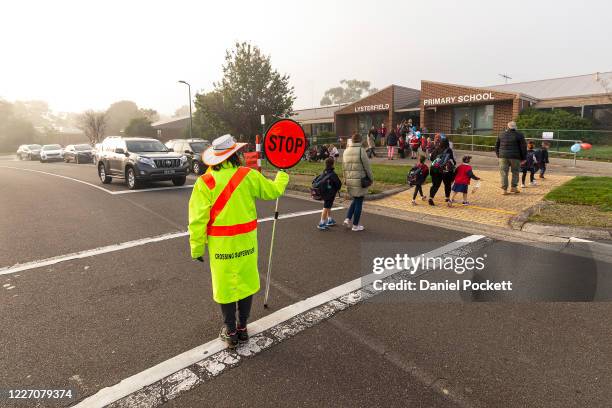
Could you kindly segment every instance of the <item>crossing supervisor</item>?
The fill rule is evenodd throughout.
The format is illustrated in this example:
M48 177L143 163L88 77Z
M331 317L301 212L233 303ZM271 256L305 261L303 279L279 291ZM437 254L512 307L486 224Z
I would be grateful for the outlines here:
M191 255L194 260L203 262L204 250L207 243L212 281L213 299L220 304L224 322L219 337L232 349L239 343L248 341L247 322L251 308L253 295L260 290L260 282L258 268L257 227L256 199L272 200L282 196L289 181L288 173L278 171L274 180L270 180L257 171L241 165L239 152L247 143L238 143L231 135L227 134L214 140L209 148L203 153L203 161L208 167L207 172L196 180L189 203L189 229ZM238 311L238 323L236 317Z

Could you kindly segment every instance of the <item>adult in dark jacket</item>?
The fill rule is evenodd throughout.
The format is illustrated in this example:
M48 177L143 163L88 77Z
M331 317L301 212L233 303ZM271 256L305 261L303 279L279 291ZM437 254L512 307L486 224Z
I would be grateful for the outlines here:
M526 157L527 151L526 142L523 134L517 131L515 121L510 121L505 132L498 136L495 147L496 156L499 158L499 163L501 182L501 187L504 194L508 194L508 172L510 169L512 174L511 187L511 193L519 193L518 187L520 166Z
M387 139L387 156L389 160L393 160L395 147L398 145L398 138L394 131L392 130Z
M454 156L453 151L450 147L448 139L442 139L440 138L430 156L432 164L430 167L430 172L432 183L429 195L428 203L433 206L435 205L433 199L442 183L444 183L445 197L445 201L448 202L450 198L452 184L454 179L456 162ZM435 160L439 158L442 159L437 162ZM440 163L441 161L441 167L436 166Z

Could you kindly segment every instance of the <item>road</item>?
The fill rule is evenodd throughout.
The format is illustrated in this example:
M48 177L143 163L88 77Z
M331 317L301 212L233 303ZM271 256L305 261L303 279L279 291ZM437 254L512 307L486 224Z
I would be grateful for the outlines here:
M223 351L200 363L177 366L178 375L163 378L112 406L154 406L162 401L169 407L236 406L326 406L511 407L608 406L612 395L612 345L610 339L610 264L567 251L567 245L508 242L488 237L473 237L462 231L430 226L369 213L364 214L365 232L357 234L340 226L325 232L317 231L319 203L285 196L281 202L274 255L270 310L263 309L261 293L255 297L251 322L275 321L249 348L233 354ZM0 207L4 215L0 220L0 334L2 341L0 388L71 388L77 397L69 401L1 401L0 406L70 406L90 396L159 364L178 364L176 356L214 341L221 325L219 308L212 299L208 266L191 261L186 231L189 188L172 188L169 182L128 193L120 182L102 186L92 165L0 160ZM355 300L339 297L295 315L279 318L283 308L314 301L333 288L342 288L372 273L372 258L429 253L441 255L455 244L464 256L486 258L486 269L458 279L512 281L513 292L429 291L372 293ZM273 202L258 203L260 265L263 286L272 224ZM442 282L459 278L453 271L425 271L408 278ZM342 208L333 213L339 221L344 217Z

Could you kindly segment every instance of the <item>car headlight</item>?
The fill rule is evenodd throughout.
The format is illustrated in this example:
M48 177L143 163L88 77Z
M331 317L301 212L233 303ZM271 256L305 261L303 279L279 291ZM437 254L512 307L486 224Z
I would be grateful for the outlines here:
M183 155L183 156L180 157L180 160L181 166L185 164L186 163L188 159L187 157Z
M138 160L141 163L143 163L155 168L156 166L154 160L149 158L143 157L139 157Z

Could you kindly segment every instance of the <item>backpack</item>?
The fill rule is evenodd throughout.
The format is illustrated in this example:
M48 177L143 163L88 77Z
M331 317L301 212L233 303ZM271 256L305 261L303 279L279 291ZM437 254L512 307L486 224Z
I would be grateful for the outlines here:
M333 172L326 172L319 175L313 179L311 186L311 195L314 200L320 201L329 199L333 198L336 193L331 181Z
M415 165L410 171L407 176L407 181L409 185L415 185L419 182L422 177L423 172L421 168L416 166Z
M446 151L436 157L436 158L432 163L431 168L432 172L437 173L448 173L454 171L454 166L450 158L450 154Z

